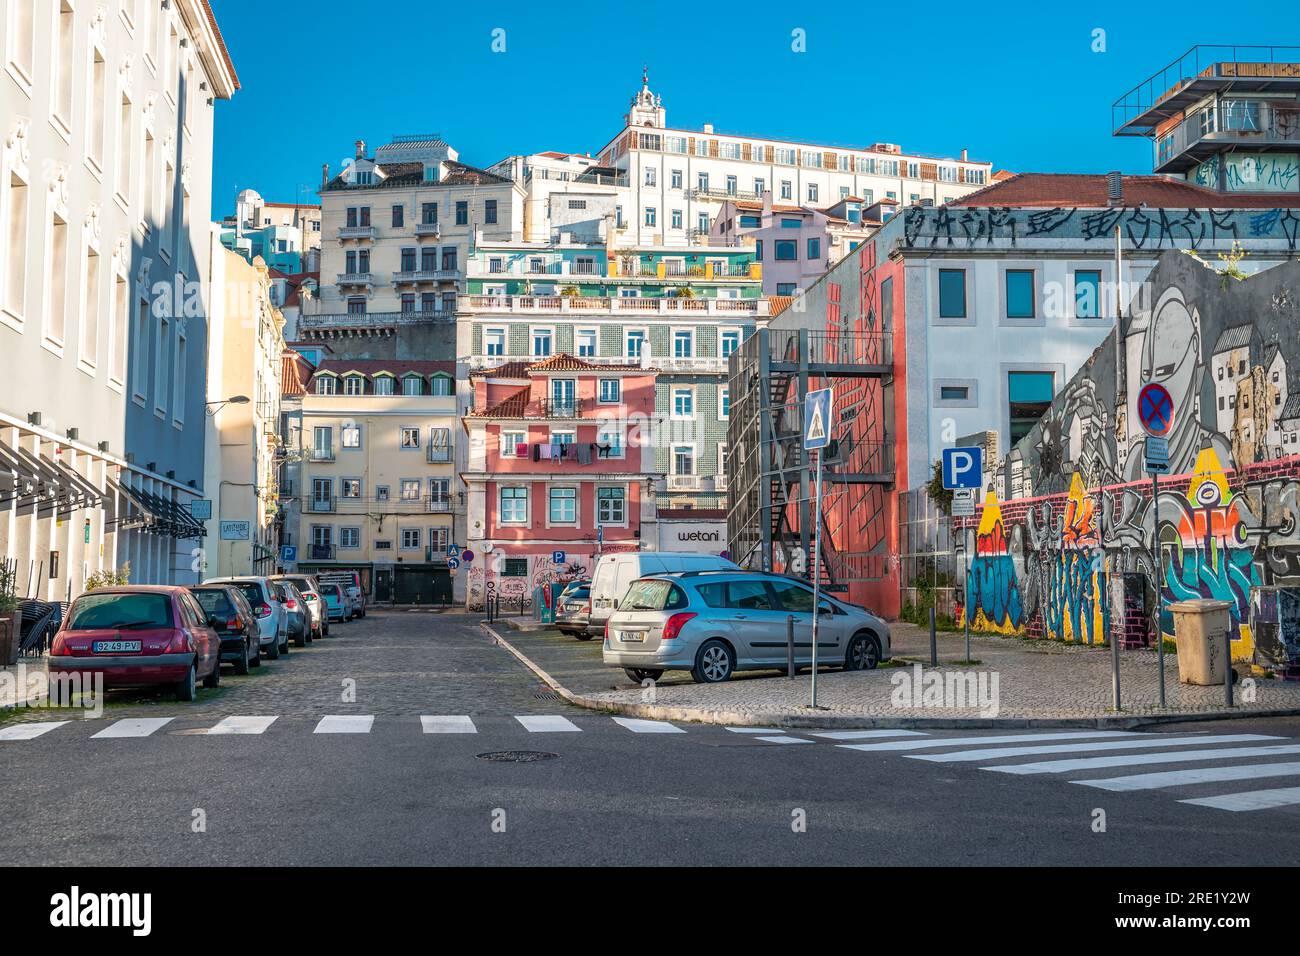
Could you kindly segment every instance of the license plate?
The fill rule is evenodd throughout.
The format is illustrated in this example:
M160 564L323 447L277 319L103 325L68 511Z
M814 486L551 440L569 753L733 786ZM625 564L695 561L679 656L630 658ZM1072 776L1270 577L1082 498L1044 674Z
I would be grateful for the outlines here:
M566 610L570 613L576 613L582 610L582 605L578 604L568 604Z
M645 639L645 632L641 631L623 631L618 635L621 642L643 642Z
M92 649L94 653L113 653L136 652L141 651L142 645L142 641L98 641L92 643Z

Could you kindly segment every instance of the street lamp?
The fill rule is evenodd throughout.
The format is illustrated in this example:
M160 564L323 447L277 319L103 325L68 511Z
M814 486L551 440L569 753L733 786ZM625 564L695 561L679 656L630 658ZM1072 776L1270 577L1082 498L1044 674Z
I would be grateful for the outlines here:
M228 404L240 405L249 404L250 398L245 395L236 395L223 400L206 403L205 409L209 409L206 414L213 416L223 407ZM216 409L211 407L216 405Z

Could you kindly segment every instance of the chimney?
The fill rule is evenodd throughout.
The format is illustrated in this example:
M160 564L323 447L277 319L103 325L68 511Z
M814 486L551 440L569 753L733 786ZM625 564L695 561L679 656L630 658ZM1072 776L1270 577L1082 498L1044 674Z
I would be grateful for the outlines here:
M1112 171L1106 174L1107 190L1107 204L1112 207L1117 206L1122 206L1124 201L1122 175L1121 171Z
M362 139L358 139L355 144L355 159L360 160L365 158L365 141Z
M324 163L322 166L322 189L328 185L329 181L329 170L330 168L328 163Z
M714 132L714 128L711 123L707 123L703 125L703 133L711 136Z
M772 194L770 190L765 189L762 194L761 198L762 204L762 215L769 218L772 214Z
M962 162L968 161L968 151L965 147L961 151L960 158Z

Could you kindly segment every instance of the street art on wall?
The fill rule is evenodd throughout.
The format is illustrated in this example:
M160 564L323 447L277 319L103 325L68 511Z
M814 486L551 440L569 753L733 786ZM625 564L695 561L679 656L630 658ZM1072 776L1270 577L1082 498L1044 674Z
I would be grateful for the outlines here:
M1111 591L1125 575L1142 575L1151 593L1158 578L1165 603L1201 597L1230 602L1234 659L1251 660L1255 649L1250 624L1253 595L1262 585L1300 585L1300 340L1300 308L1289 290L1300 287L1300 262L1286 262L1243 281L1230 281L1183 253L1164 253L1144 292L1133 301L1122 337L1114 331L1058 395L1040 421L1001 464L1012 499L999 503L990 492L978 519L967 519L974 552L963 590L973 627L1087 643L1106 642L1116 625ZM1144 434L1131 413L1139 389L1153 380L1162 383L1175 399L1174 423L1168 435L1171 476L1160 480L1157 528L1151 482L1144 472ZM1173 619L1166 609L1159 631L1172 637Z

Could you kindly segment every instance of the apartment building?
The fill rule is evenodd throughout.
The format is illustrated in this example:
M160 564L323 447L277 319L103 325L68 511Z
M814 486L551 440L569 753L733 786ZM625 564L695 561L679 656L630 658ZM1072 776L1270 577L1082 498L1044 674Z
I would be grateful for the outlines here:
M297 497L300 514L296 538L299 570L356 569L374 601L410 604L448 603L464 599L464 576L453 576L447 559L450 546L464 541L464 492L456 483L457 406L454 362L323 358L314 370L301 397L300 428L292 435L299 464L292 494Z
M458 162L456 150L437 137L400 137L367 155L364 141L357 141L354 160L321 187L323 233L320 290L314 305L316 314L451 316L464 282L464 264L474 241L510 240L522 234L524 214L524 189L507 178Z
M250 263L217 242L218 226L213 226L211 278L214 292L209 317L210 343L207 372L208 430L204 486L212 505L205 559L207 575L269 574L274 571L278 541L280 425L284 343L282 315L272 302L270 270L259 258Z
M462 422L469 444L467 467L461 475L468 493L468 606L482 607L487 596L497 595L507 602L551 581L591 575L598 554L656 547L657 539L654 487L662 473L656 470L656 451L644 438L657 415L656 370L639 364L596 363L560 351L540 360L497 361L470 374L472 404Z
M727 359L769 314L768 300L761 295L762 269L751 248L669 248L505 243L478 247L468 263L467 291L459 303L457 352L468 371L479 371L511 360L538 362L564 353L594 365L637 365L656 368L655 407L649 437L657 479L655 489L661 507L717 508L725 501L726 431L731 399L726 377Z
M887 198L903 206L925 203L940 206L991 183L991 164L969 159L963 149L959 158L940 158L908 153L895 144L877 143L865 148L845 148L715 132L712 124L695 131L669 127L661 97L651 91L643 74L643 85L633 98L621 130L596 153L599 164L627 183L617 217L620 240L635 244L678 246L705 241L723 202L741 200L759 201L768 190L777 204L822 207L855 196L868 205Z
M590 156L547 151L535 154L512 156L491 167L490 171L522 185L525 194L522 239L527 242L567 241L592 242L607 240L624 201L621 197L628 184L626 176L601 165Z
M255 189L243 189L237 195L234 212L223 219L220 240L225 247L240 254L249 261L259 257L272 268L287 274L318 271L321 245L321 207L317 205L266 202Z
M20 568L20 591L31 597L62 600L79 593L88 574L129 562L136 582L194 581L195 555L205 532L191 504L204 496L204 388L211 235L209 221L214 102L234 95L239 83L207 0L174 0L166 5L144 0L5 0L0 25L0 113L5 124L0 170L0 344L7 372L0 383L0 552Z

